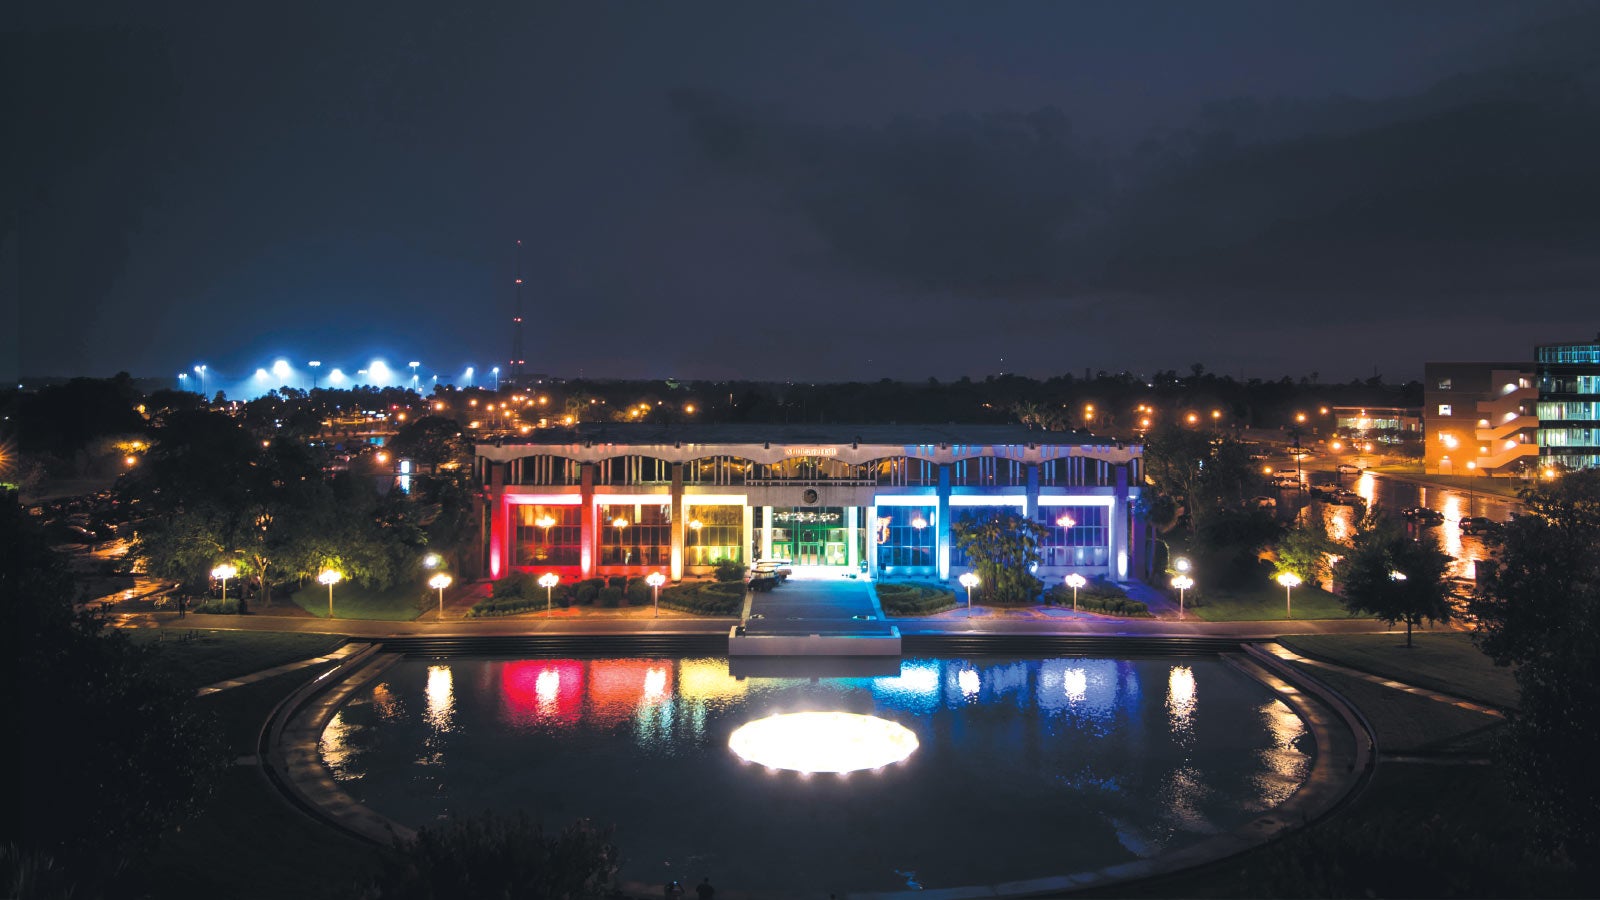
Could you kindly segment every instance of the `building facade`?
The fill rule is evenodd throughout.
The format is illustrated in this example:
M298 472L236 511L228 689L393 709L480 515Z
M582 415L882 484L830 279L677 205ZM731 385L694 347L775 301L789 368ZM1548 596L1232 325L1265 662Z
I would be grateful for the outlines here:
M1144 557L1133 521L1143 476L1141 447L1072 441L1070 433L1034 431L1017 426L661 426L587 425L547 438L477 446L475 475L479 488L484 573L495 580L512 572L557 573L565 578L662 572L672 578L709 573L717 563L783 559L806 571L947 578L966 569L966 559L952 538L951 524L1003 508L1032 519L1046 530L1037 574L1047 580L1073 572L1124 581Z
M1424 463L1427 474L1518 476L1538 462L1540 420L1535 411L1540 396L1533 367L1524 362L1425 363L1423 417L1425 437Z
M1379 443L1399 443L1409 436L1413 439L1423 431L1421 411L1413 407L1362 407L1334 406L1332 411L1336 433L1355 439L1366 440Z
M1539 463L1547 469L1568 468L1587 468L1600 466L1600 335L1593 343L1540 345L1535 352L1538 396L1536 409Z

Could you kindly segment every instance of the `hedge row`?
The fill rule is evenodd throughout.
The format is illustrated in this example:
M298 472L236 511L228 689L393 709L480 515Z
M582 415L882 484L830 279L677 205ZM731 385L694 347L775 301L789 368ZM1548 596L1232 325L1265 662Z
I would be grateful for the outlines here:
M1077 591L1077 608L1081 611L1117 616L1140 617L1151 617L1147 604L1128 598L1124 590L1098 577ZM1073 607L1073 593L1071 588L1064 585L1057 585L1045 593L1044 600L1047 605Z
M612 576L591 578L573 582L563 582L551 590L549 602L564 609L574 605L595 605L603 607L614 607L650 605L653 591L642 577ZM490 598L479 602L468 612L469 617L508 615L532 609L543 609L547 601L545 588L538 585L536 575L518 572L494 582Z
M699 615L714 616L735 616L742 613L746 586L741 582L687 582L663 589L660 595L660 606Z
M876 591L885 614L896 616L915 616L935 614L956 606L956 596L953 590L940 585L922 582L896 582L877 582Z

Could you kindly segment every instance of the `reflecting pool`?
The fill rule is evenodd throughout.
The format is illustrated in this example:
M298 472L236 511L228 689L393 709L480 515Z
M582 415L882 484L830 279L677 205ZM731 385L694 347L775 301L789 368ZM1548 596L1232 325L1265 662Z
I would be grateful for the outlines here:
M403 660L350 698L322 734L322 758L346 792L392 819L418 827L456 813L522 810L556 828L582 816L614 826L626 881L696 883L707 875L718 888L762 894L939 888L1071 873L1153 856L1237 827L1291 795L1309 772L1313 741L1299 718L1266 688L1215 657L1122 660L1091 658L905 659L897 676L853 678L733 678L724 659Z

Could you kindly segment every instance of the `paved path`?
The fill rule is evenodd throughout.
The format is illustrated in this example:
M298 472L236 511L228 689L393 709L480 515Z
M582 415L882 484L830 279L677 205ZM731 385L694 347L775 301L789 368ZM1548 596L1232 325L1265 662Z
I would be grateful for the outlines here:
M285 664L212 684L198 689L197 696L206 696L234 688L261 681L269 678L315 665L339 660L364 650L369 645L365 643L348 643L328 654L313 658Z
M1280 659L1330 671L1385 687L1490 716L1503 718L1504 714L1500 710L1474 701L1396 681L1356 669L1299 655L1279 644L1270 643L1261 645L1263 649Z
M769 621L792 619L821 620L853 620L859 617L882 618L872 599L868 582L851 579L828 580L791 578L771 591L753 594L750 611L752 617L759 616Z

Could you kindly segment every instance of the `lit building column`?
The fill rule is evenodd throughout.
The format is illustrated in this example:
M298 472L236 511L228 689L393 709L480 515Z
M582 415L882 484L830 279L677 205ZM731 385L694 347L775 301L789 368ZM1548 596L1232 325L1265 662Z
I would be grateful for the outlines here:
M506 498L505 483L506 466L502 462L489 461L490 478L488 511L489 519L489 573L491 579L499 579L509 572L510 549L507 540L507 528L509 516L509 505Z
M771 559L772 529L773 515L771 506L762 506L762 515L761 559Z
M683 578L686 533L686 528L683 483L683 464L673 463L671 469L671 531L670 576L675 583Z
M1035 464L1030 464L1025 467L1026 475L1026 487L1024 516L1030 521L1038 521L1039 499L1040 492L1039 479L1039 467Z
M847 535L847 566L853 572L857 570L859 562L858 549L858 535L859 521L858 517L860 508L853 505L845 508L845 520Z
M741 560L748 567L754 562L748 557L754 546L754 512L747 499L742 505L742 533Z
M943 580L950 578L951 534L950 525L951 467L949 463L939 465L939 479L937 491L937 520L936 561L939 579Z
M866 540L868 571L869 577L875 581L878 577L879 557L877 540L878 532L878 522L877 507L874 505L866 507L866 523L867 533Z
M595 466L585 462L581 467L580 536L580 569L582 578L588 578L593 574L597 544L596 516L594 482Z
M1131 565L1128 537L1129 523L1129 488L1128 469L1125 465L1115 466L1115 480L1114 501L1111 507L1109 529L1111 579L1117 582L1125 581Z

